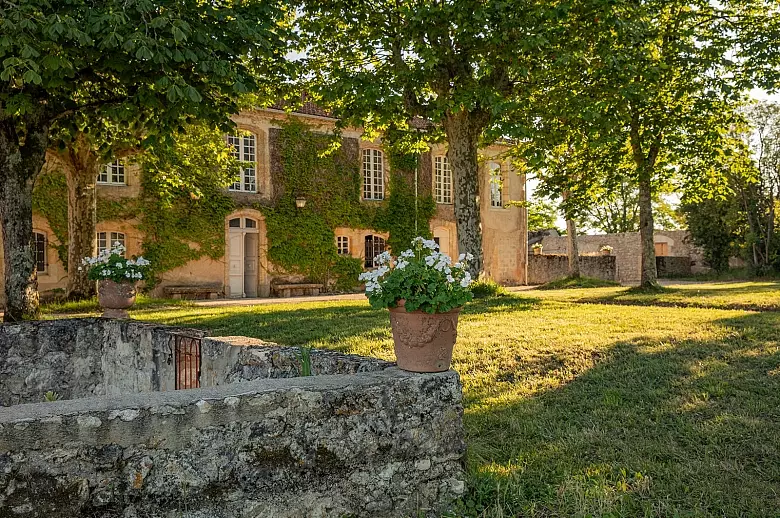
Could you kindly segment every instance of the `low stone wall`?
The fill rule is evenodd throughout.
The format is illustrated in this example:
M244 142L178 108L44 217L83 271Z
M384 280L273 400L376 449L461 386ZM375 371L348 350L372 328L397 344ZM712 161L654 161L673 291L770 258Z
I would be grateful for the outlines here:
M302 375L302 364L301 349L296 347L284 347L257 339L237 336L229 337L203 338L201 348L202 357L201 370L201 388L266 378L290 378ZM311 375L325 375L352 374L362 372L374 372L392 367L392 363L373 358L312 349L309 351Z
M528 259L528 284L533 285L544 284L568 276L568 255L557 255L543 254L541 255L530 255ZM579 256L580 272L584 276L610 281L616 281L616 257L599 255L597 256Z
M118 517L228 518L322 516L413 516L439 513L464 491L464 439L460 382L457 373L413 374L377 359L312 349L309 354L312 376L301 377L303 360L300 348L283 347L244 337L202 338L200 389L174 390L173 335L193 331L128 321L76 319L70 320L0 325L0 388L14 395L5 399L14 406L0 407L0 515L28 518ZM42 402L44 390L53 390L70 400Z
M336 516L413 516L439 507L463 492L463 442L461 390L456 372L421 375L390 368L377 372L332 376L258 380L215 388L131 395L117 399L99 398L15 406L0 411L0 515L23 517L134 517L171 516L193 518Z
M55 391L62 400L99 395L118 395L134 392L174 390L175 380L171 336L173 332L185 332L194 336L202 336L203 332L148 324L133 321L95 318L27 322L0 325L0 405L5 406L22 403L33 403L43 401L46 391Z
M613 246L613 254L616 258L616 280L622 283L631 284L638 283L641 278L641 244L639 232L596 235L584 235L578 236L578 246L580 254L598 254L601 247L606 245ZM690 261L692 273L701 273L709 271L709 267L705 263L702 251L692 243L692 239L688 231L681 230L675 231L665 231L655 230L654 235L654 243L665 250L665 255L669 257L685 257ZM568 245L567 236L545 236L541 242L546 253L567 254Z
M682 257L660 256L656 258L657 274L659 278L690 276L693 274L692 269L692 261L690 257Z

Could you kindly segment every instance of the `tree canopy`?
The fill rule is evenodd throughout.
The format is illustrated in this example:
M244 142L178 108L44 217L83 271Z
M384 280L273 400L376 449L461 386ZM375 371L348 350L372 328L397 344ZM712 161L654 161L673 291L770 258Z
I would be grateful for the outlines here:
M118 135L140 135L144 146L160 145L171 138L173 129L193 120L210 121L227 126L242 93L266 91L275 81L262 81L286 70L289 10L285 1L249 1L143 0L92 2L77 0L61 3L44 0L23 0L0 3L0 64L0 214L2 218L6 272L6 320L17 320L37 313L36 279L31 242L31 193L36 176L40 172L48 147L64 148L79 134L106 155Z

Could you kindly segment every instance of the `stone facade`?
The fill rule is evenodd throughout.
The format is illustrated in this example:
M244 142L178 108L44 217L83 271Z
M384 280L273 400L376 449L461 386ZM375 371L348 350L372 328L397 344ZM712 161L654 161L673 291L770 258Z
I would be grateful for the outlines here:
M42 375L32 363L72 354L74 359L59 361L58 366L84 364L82 371L92 373L91 384L81 381L89 376L72 376L45 387L77 399L0 407L0 515L28 518L71 518L76 516L138 518L339 517L343 516L400 517L439 514L464 490L464 441L461 388L457 373L417 374L404 372L389 363L374 359L323 351L311 351L312 376L301 377L301 351L242 337L202 339L202 388L188 390L148 391L149 386L122 384L118 392L112 385L117 379L106 375L94 357L125 342L134 346L134 353L123 360L127 379L165 378L169 375L150 359L162 344L164 336L188 330L98 319L79 319L68 321L0 325L0 351L27 372L26 380ZM92 396L101 382L106 396ZM55 336L62 336L69 345L57 346ZM158 347L152 334L160 333Z
M544 255L529 255L528 260L528 284L533 285L544 284L568 276L568 256L543 254ZM581 256L579 258L581 274L585 276L610 281L616 281L616 258L612 256Z
M525 176L516 173L509 159L504 156L506 149L501 143L480 150L480 198L485 271L488 276L504 284L525 284L527 247L526 239L527 219L526 209L516 204L507 207L508 202L523 202L526 197ZM215 260L206 257L192 261L183 266L164 273L153 294L162 295L167 286L199 286L218 287L218 292L227 297L244 297L235 287L241 283L231 283L232 258L242 255L236 250L235 241L231 244L230 220L239 217L253 219L257 225L257 254L250 259L257 268L257 279L251 281L252 287L248 296L270 297L274 276L283 275L267 260L268 245L265 228L265 219L260 211L245 207L225 217L226 256ZM270 204L282 194L280 182L273 180L282 170L277 142L280 126L291 118L303 120L316 131L333 132L337 121L330 117L308 113L286 113L280 109L244 111L234 117L238 128L252 133L256 139L256 170L257 192L229 192L237 204L246 207ZM35 231L46 237L48 245L46 271L39 273L39 287L44 293L63 288L68 284L65 268L59 261L54 246L59 244L45 219L36 214L34 218ZM453 204L440 203L430 225L430 231L442 243L444 251L453 256L458 256L457 235ZM118 200L138 197L141 173L136 166L128 165L126 169L126 186L98 184L97 197ZM143 235L138 229L138 221L103 221L98 224L97 232L120 232L124 234L129 255L139 255L142 249ZM363 149L382 149L382 140L364 141L362 129L348 128L341 131L343 150L358 163ZM446 154L446 144L436 144L429 152L422 155L418 172L422 193L434 191L433 160ZM338 228L335 235L348 238L350 256L365 258L365 237L375 235L385 239L387 235L374 229ZM497 164L501 171L502 207L492 207L490 164ZM389 185L389 161L384 153L385 199ZM303 280L282 276L281 283ZM0 301L4 297L3 280L0 275ZM360 199L361 204L376 204L381 202Z
M618 281L625 284L634 284L640 282L641 274L641 250L639 233L618 233L614 234L577 236L580 255L598 255L601 247L607 245L614 247L612 253L616 258L616 276ZM658 256L683 257L689 258L691 273L695 274L709 271L709 267L705 263L701 250L694 246L690 234L686 231L655 231L654 239ZM541 241L544 253L559 254L567 254L567 236L545 236Z

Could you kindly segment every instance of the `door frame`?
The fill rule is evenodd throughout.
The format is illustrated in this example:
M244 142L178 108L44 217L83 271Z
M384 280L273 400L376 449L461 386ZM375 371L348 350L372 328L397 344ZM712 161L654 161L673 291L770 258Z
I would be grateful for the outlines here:
M267 257L267 239L265 218L259 211L251 209L243 209L227 215L224 222L225 232L224 238L225 242L224 269L223 290L227 298L232 298L230 287L230 234L241 233L242 237L242 264L244 255L243 245L246 233L254 233L258 234L257 281L257 291L258 297L270 297L270 278ZM236 218L248 218L257 222L257 228L247 229L243 227L239 228L229 226L229 221Z

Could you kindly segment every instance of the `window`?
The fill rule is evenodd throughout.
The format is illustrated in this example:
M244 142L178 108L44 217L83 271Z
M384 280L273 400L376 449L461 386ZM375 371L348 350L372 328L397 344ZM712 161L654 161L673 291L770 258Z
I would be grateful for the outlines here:
M125 172L125 166L123 160L117 159L105 166L105 170L100 172L98 175L97 182L101 184L118 185L126 185Z
M435 194L436 202L442 204L452 204L452 174L446 156L436 156L434 160L434 170Z
M384 200L384 171L383 154L381 151L373 149L364 149L362 153L363 159L363 174L364 178L363 197L367 200Z
M34 255L36 267L38 273L45 273L47 269L47 240L46 235L42 233L34 232Z
M126 246L125 239L125 234L118 232L97 232L97 238L98 252L111 248L114 244L118 243L122 245L122 246Z
M378 236L369 235L365 237L365 268L371 268L375 266L374 262L374 258L384 252L386 247L384 239Z
M490 191L491 207L503 208L502 192L503 190L503 179L500 164L493 162L489 162L490 176Z
M337 251L339 255L350 255L349 244L349 238L346 236L337 236Z
M233 184L229 186L229 190L235 191L252 192L257 192L256 165L256 140L255 135L247 133L242 135L236 136L231 135L226 137L228 145L232 148L231 152L232 156L243 163L241 169L241 176Z

